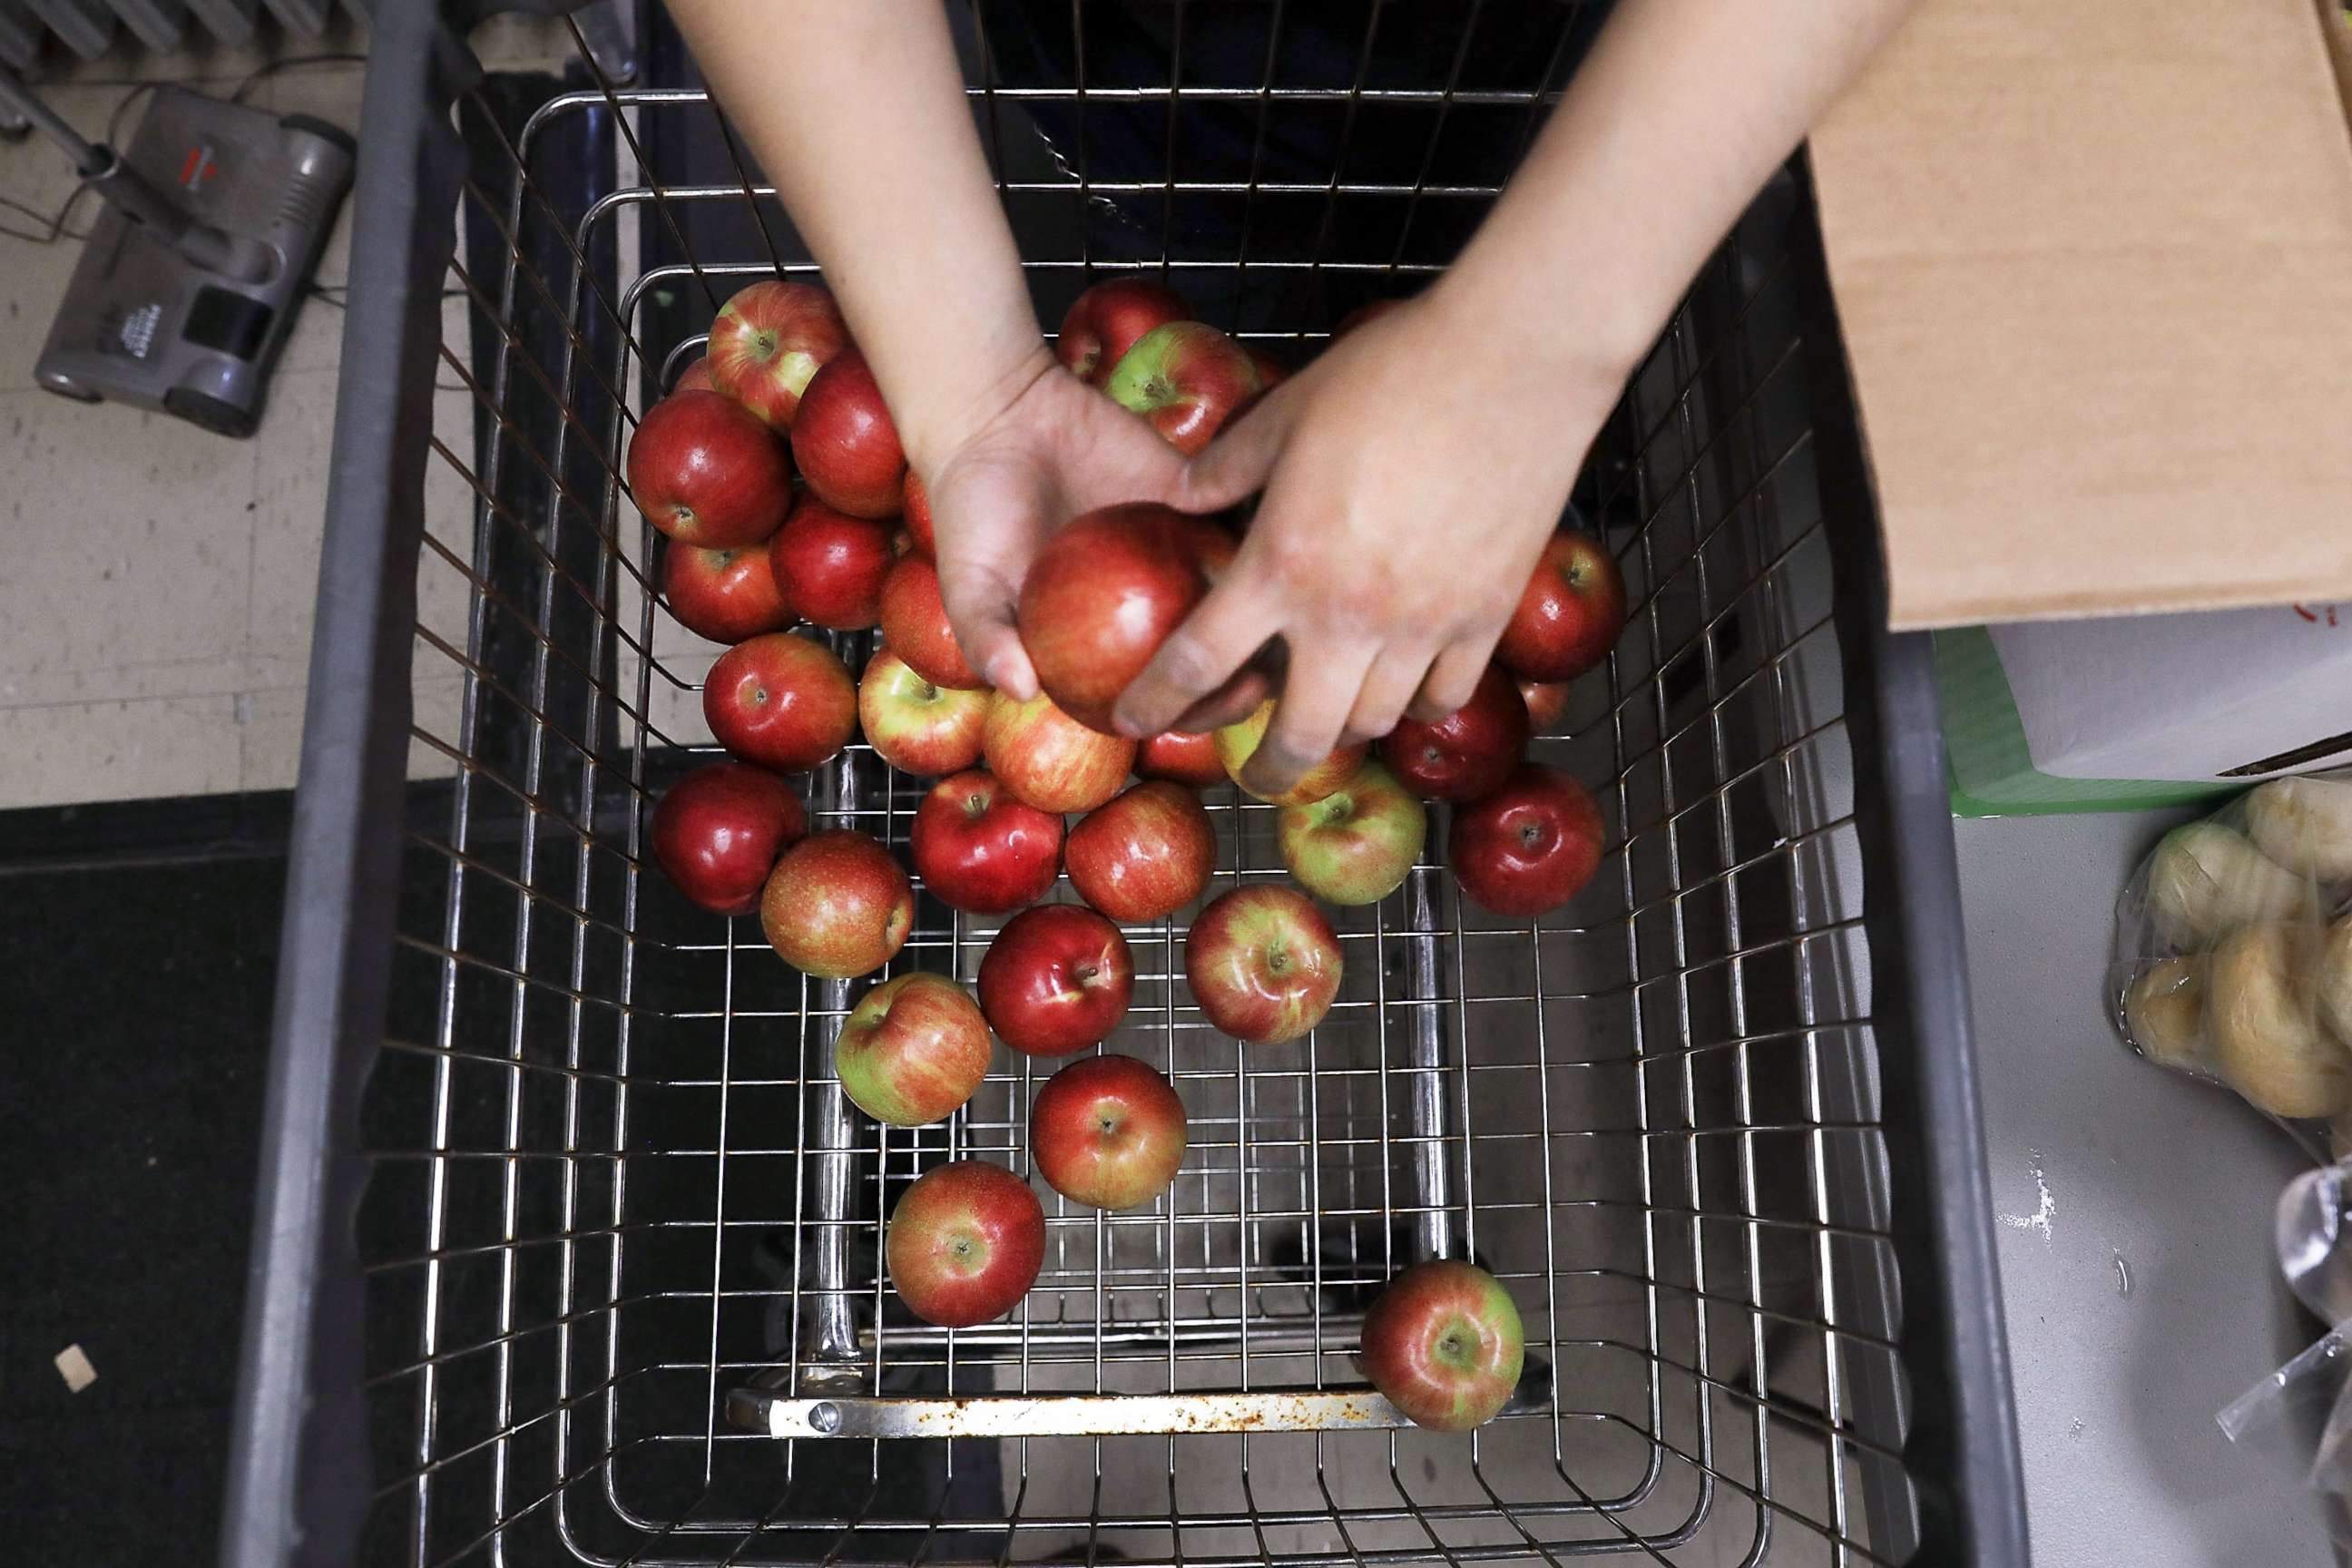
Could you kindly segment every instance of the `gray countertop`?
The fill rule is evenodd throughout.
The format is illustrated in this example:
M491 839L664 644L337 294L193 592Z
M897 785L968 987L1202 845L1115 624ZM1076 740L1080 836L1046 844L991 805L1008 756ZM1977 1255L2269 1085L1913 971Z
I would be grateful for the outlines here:
M2116 1040L2101 999L2116 889L2170 816L2111 815L1956 822L1990 1170L2035 1561L2042 1567L2332 1563L2317 1505L2288 1478L2232 1449L2212 1419L2216 1411L2306 1343L2315 1331L2296 1317L2270 1255L2271 1212L2281 1186L2304 1163L2283 1133L2228 1093L2147 1065Z

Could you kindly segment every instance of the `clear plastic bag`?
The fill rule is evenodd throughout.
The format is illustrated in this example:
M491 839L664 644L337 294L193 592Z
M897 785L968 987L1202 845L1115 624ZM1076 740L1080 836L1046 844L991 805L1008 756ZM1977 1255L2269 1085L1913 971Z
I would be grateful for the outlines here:
M2333 1499L2326 1516L2338 1545L2352 1545L2346 1504L2352 1501L2352 1164L2324 1165L2294 1179L2282 1194L2274 1215L2274 1246L2282 1272L2295 1298L2318 1320L2336 1326L2217 1414L2216 1420L2233 1447L2284 1468L2302 1485Z
M2141 864L2119 898L2111 987L2117 1024L2133 1047L2152 1062L2221 1082L2290 1129L2320 1160L2352 1152L2352 770L2266 781L2209 816L2168 833Z

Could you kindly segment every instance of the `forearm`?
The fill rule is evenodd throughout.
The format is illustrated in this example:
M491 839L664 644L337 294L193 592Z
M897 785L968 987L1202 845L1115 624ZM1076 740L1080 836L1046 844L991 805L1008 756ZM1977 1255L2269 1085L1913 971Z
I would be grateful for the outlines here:
M894 411L904 444L919 469L927 469L1015 382L1048 363L1008 227L974 132L943 11L935 0L671 0L670 9L731 120L779 191L833 289Z
M1550 374L1622 380L1654 338L1699 266L1751 197L1892 32L1913 0L1809 0L1803 5L1759 8L1711 0L1624 0L1608 24L1495 211L1433 294L1473 321L1539 322L1534 345Z

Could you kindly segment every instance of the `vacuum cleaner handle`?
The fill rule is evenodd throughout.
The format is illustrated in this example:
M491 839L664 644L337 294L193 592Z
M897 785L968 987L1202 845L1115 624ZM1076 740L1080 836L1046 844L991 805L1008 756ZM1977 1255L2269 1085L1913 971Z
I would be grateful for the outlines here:
M149 231L157 241L197 267L239 282L267 282L281 261L270 247L253 237L235 235L199 221L131 168L110 145L89 142L51 110L7 67L0 64L0 105L15 110L68 154L86 184L127 218Z

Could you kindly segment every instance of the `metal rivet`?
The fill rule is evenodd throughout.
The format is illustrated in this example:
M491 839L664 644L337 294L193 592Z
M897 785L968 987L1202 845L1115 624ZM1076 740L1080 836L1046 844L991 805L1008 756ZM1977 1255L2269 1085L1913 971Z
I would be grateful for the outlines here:
M838 1430L841 1424L841 1411L837 1405L825 1401L813 1406L809 1414L809 1424L814 1430L821 1434L831 1434Z

